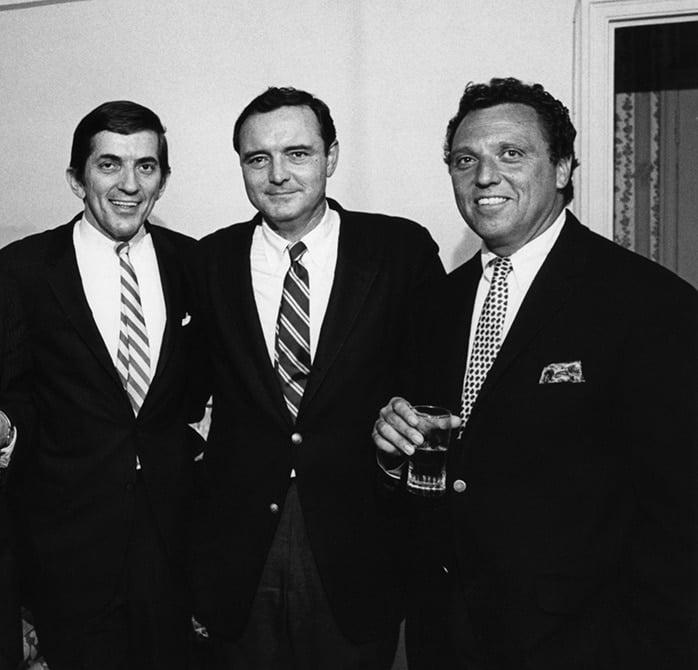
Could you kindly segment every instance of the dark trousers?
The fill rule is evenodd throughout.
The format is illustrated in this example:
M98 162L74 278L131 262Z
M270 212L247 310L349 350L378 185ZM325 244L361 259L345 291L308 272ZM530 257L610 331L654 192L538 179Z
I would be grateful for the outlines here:
M389 636L362 643L355 643L347 639L338 628L325 595L305 529L302 512L295 483L291 482L279 524L256 594L247 626L241 638L233 642L212 637L208 644L208 655L202 665L207 670L386 670L391 667L396 650L399 632L398 622Z
M68 629L63 622L54 617L48 619L42 616L41 594L37 594L35 609L36 627L40 649L52 670L186 670L189 666L189 653L192 631L182 580L174 575L167 557L148 503L143 485L139 480L136 485L136 509L124 573L114 598L102 611L90 617L74 629Z

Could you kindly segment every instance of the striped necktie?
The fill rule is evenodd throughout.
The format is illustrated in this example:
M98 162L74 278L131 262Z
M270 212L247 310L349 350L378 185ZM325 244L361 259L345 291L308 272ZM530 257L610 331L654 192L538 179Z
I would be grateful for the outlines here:
M116 366L118 374L125 389L134 412L137 415L143 403L150 384L150 358L148 337L140 297L138 281L129 257L129 243L124 242L117 245L116 252L120 261L121 312L120 329Z
M307 269L300 263L300 259L307 249L303 242L297 242L288 248L291 261L290 266L285 278L276 329L275 350L275 365L287 407L295 422L310 370L309 279Z
M508 297L508 275L512 268L511 259L498 257L488 263L493 266L493 273L488 292L478 322L471 354L463 387L461 411L461 426L458 437L460 438L481 387L496 357L501 345L503 327L507 309Z

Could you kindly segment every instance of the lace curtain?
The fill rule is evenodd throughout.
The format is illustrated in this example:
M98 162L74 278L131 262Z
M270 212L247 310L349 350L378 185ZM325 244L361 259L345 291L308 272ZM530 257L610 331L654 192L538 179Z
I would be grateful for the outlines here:
M615 130L614 163L615 167L614 190L614 238L617 243L656 261L661 262L661 166L660 155L661 133L661 104L662 92L654 91L616 93L615 101Z

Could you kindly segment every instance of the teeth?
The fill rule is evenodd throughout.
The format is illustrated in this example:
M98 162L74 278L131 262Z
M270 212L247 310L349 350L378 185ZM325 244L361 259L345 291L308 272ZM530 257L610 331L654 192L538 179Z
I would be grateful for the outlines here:
M503 197L493 196L491 197L485 197L477 199L477 204L482 205L488 205L501 204L507 200Z
M111 200L112 204L122 207L135 207L139 204L138 203L129 201L123 201Z

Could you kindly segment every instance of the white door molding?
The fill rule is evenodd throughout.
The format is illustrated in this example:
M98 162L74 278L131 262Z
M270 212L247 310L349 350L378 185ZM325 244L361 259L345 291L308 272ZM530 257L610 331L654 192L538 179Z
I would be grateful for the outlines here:
M609 238L613 238L613 200L614 92L614 68L615 30L620 27L698 20L698 0L577 0L574 22L574 83L573 116L578 133L577 153L580 164L576 177L574 209L588 227Z

